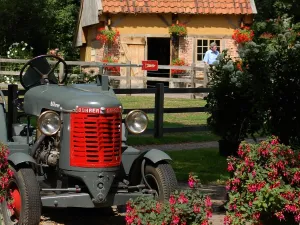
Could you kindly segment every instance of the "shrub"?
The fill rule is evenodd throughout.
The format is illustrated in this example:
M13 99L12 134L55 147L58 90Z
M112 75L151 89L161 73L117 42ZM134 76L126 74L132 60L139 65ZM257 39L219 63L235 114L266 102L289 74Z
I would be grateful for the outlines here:
M163 204L151 198L139 197L134 200L130 200L127 204L126 217L126 221L127 225L189 225L194 225L198 224L202 225L206 225L210 224L209 219L212 215L212 205L210 197L202 195L199 189L199 181L197 177L191 173L189 176L189 181L188 181L190 189L184 190L177 190L169 197L169 202Z
M251 224L260 224L272 220L272 224L276 224L276 221L282 221L287 220L287 224L300 223L300 191L299 187L300 181L300 155L292 151L289 146L279 144L279 140L275 137L269 139L258 144L250 144L243 142L240 146L238 152L239 157L228 157L228 170L234 175L227 183L227 189L229 192L229 201L227 205L227 211L225 219L225 224L230 224L235 225L248 223Z

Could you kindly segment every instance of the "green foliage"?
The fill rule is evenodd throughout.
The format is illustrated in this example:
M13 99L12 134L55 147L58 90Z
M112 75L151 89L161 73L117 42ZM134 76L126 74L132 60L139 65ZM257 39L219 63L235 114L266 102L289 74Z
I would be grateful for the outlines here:
M199 181L197 177L190 172L189 179L189 183L190 189L184 190L177 190L170 196L169 201L165 203L161 203L151 198L139 197L137 199L128 201L127 205L126 216L126 225L169 225L176 224L189 225L193 225L200 224L207 225L211 224L208 220L212 215L212 205L210 197L204 195L200 192L199 187Z
M242 140L247 137L248 134L252 135L261 129L259 121L260 117L255 109L256 102L254 101L253 94L253 88L252 84L253 76L246 71L246 65L239 61L235 61L228 55L226 49L218 57L216 61L211 68L209 77L211 78L209 83L211 90L207 98L207 104L206 106L210 115L207 120L208 124L213 131L224 139L232 142L236 142Z
M75 32L78 12L79 10L79 1L71 0L47 0L43 1L37 0L26 0L22 1L14 0L1 0L0 3L1 20L0 33L1 38L0 41L0 55L2 56L6 55L8 48L12 43L24 41L34 48L34 55L45 54L49 48L58 48L66 53L66 59L75 59L78 55L78 50L72 47L72 43Z
M246 222L250 224L259 224L268 220L274 220L271 224L275 224L281 220L286 220L289 225L300 223L300 206L299 202L300 192L299 186L300 182L300 171L299 154L294 153L289 147L279 143L277 137L273 137L258 144L254 144L242 143L239 148L238 154L238 158L232 157L228 158L228 169L234 176L227 182L227 188L229 191L229 201L227 205L227 211L225 220L227 224L233 225L246 224Z

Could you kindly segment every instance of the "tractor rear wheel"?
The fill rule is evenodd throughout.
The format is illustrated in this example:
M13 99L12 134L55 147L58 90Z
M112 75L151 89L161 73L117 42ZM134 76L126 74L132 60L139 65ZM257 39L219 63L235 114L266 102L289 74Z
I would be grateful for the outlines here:
M1 205L1 212L4 225L37 225L40 223L41 209L41 204L40 189L34 171L30 168L22 168L17 171L12 168L13 173L13 177L8 181L8 186L5 198Z
M172 168L170 164L166 163L162 163L156 165L150 164L146 165L145 170L145 178L150 187L157 192L158 196L156 196L157 200L161 202L168 201L171 193L177 188L177 181L174 170Z

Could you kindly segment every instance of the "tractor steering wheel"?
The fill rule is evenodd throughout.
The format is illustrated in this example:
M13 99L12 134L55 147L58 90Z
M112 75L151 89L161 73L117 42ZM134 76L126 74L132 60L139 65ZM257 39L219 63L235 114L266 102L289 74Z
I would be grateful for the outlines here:
M20 82L25 89L26 90L28 90L33 87L46 84L48 83L57 84L65 84L65 83L67 79L67 70L68 70L66 62L61 58L55 55L41 55L30 60L23 66L20 72ZM57 78L54 73L55 69L59 66L60 63L62 63L64 67L64 71L63 78L60 82L59 80L59 75ZM57 61L52 68L47 60L47 58L53 58L57 60ZM26 73L25 71L26 67L27 68ZM23 76L24 71L25 73Z

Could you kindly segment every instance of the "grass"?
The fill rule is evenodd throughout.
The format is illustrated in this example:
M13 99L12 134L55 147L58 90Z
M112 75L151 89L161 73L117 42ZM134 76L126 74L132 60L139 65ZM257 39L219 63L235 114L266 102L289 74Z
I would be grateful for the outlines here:
M160 144L167 144L178 143L193 142L214 141L219 140L219 137L215 135L210 132L189 132L185 133L166 133L163 138L159 139L155 139L152 135L130 135L127 142L131 145ZM193 126L206 125L208 114L204 112L197 113L184 113L164 114L164 128L185 127L189 126ZM155 100L155 96L118 96L125 109L133 109L150 108L154 108ZM196 107L202 107L206 105L206 101L201 99L193 99L171 98L165 98L164 105L165 108L173 108ZM148 128L153 128L154 114L148 114L149 119L149 123Z
M169 151L167 152L173 160L172 165L177 177L178 181L182 181L187 182L189 172L194 172L200 179L202 184L224 184L229 177L229 173L227 171L227 165L226 158L220 156L217 148L203 148L205 149L195 150Z
M204 112L199 112L197 113L184 113L164 114L164 127L167 128L180 127L193 126L202 125L206 125L206 121L208 117L208 114ZM131 109L150 108L154 108L155 101L154 96L118 96L125 109ZM165 98L164 107L167 108L174 108L197 107L202 107L206 105L206 101L201 99L193 99L171 98ZM149 128L153 128L154 115L149 113Z
M206 132L202 131L204 132L196 132L176 133L170 133L164 134L163 138L159 139L152 137L154 136L148 135L129 135L128 140L128 144L131 145L141 145L162 144L173 144L180 143L197 142L216 141L220 139L219 137L210 132Z

